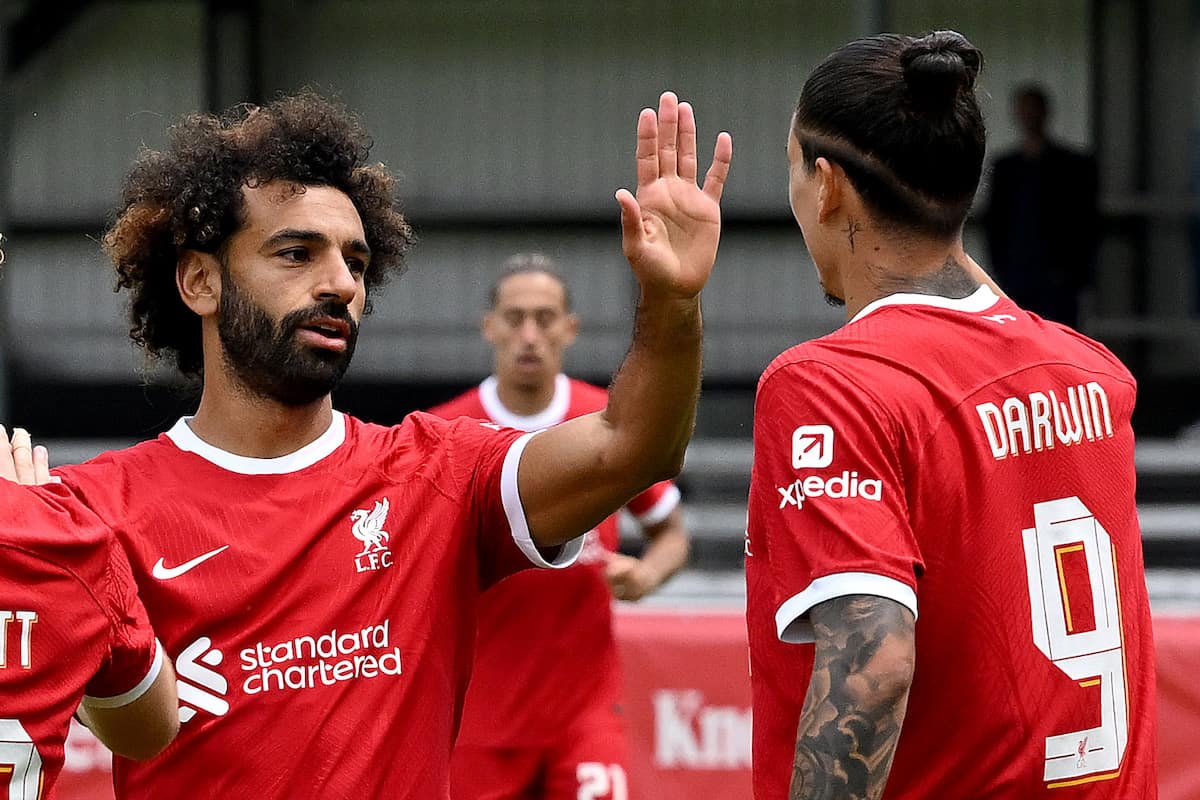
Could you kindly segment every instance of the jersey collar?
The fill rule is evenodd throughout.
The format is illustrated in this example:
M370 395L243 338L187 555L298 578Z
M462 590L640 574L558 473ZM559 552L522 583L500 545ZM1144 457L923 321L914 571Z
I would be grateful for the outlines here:
M972 294L964 298L956 299L933 295L909 293L898 293L889 295L872 302L859 311L849 322L853 323L884 306L906 305L932 307L978 314L992 307L1000 298L986 285L980 285Z
M536 414L528 416L517 415L504 406L498 395L498 381L495 376L490 376L481 383L479 390L481 403L486 413L493 422L523 431L533 431L545 429L561 422L565 419L570 401L570 382L565 374L560 373L556 376L554 394L547 408Z
M181 451L193 453L227 471L248 475L275 475L296 472L317 463L332 453L344 442L346 434L345 416L335 409L329 428L317 439L290 454L273 458L253 458L230 453L205 442L194 433L187 423L195 417L183 417L165 434Z

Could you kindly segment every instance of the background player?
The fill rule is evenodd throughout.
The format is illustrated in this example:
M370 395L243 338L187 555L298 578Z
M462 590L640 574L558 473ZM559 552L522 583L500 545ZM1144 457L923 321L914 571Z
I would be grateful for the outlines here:
M607 408L535 435L463 419L453 422L418 413L392 429L370 425L333 411L330 394L350 362L369 291L400 266L412 232L395 207L390 174L366 161L371 139L345 110L314 95L283 98L263 108L186 119L174 128L168 151L144 153L126 180L122 207L105 240L123 288L130 290L134 339L203 381L199 408L160 438L62 472L65 482L120 530L152 619L168 652L176 654L184 729L174 746L151 764L114 764L117 795L286 798L351 797L424 800L447 795L450 753L472 657L479 592L519 568L570 564L580 546L571 542L641 491L678 471L693 426L703 340L698 296L713 266L720 229L719 199L732 154L729 136L721 134L703 188L699 187L692 108L667 93L637 120L637 195L620 190L624 250L642 290L633 341L611 389ZM557 671L544 680L574 680Z
M28 433L17 428L11 440L0 427L0 621L0 793L12 800L37 800L51 795L64 762L64 745L73 712L83 703L80 714L105 745L128 758L150 758L169 744L179 727L174 675L147 621L125 554L111 531L62 486L50 483L45 450L31 448ZM20 486L16 482L47 485Z
M619 554L617 516L612 515L587 534L578 564L557 574L529 570L505 579L486 593L481 604L476 657L452 764L452 796L457 800L476 798L627 798L626 746L619 708L621 678L612 624L611 597L636 601L662 584L687 562L688 540L674 484L666 480L651 487L626 505L649 541L641 559ZM573 343L579 329L567 286L547 256L521 253L509 259L490 293L490 307L483 319L482 334L494 349L494 372L481 385L430 411L446 419L468 415L522 430L539 430L605 408L607 391L562 374L563 351ZM542 677L560 669L574 676L568 681L547 681Z
M791 205L828 295L846 305L849 322L839 332L789 349L769 366L759 383L747 551L748 623L751 643L755 798L1151 798L1156 797L1153 647L1134 494L1133 378L1111 353L1070 329L1044 321L978 284L983 274L962 249L961 228L979 181L986 140L973 86L983 60L978 50L957 33L941 32L918 38L885 34L851 42L825 59L805 82L788 139Z

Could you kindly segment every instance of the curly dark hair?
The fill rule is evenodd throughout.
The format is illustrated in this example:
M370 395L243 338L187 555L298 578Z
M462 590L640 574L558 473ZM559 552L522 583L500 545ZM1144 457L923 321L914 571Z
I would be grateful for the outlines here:
M416 237L397 207L393 192L395 180L383 164L366 163L372 143L358 119L343 106L309 91L276 100L262 107L238 106L221 116L196 114L184 118L171 128L167 151L143 151L124 181L121 208L102 240L118 274L117 290L130 290L130 337L154 357L173 357L181 373L196 376L203 368L200 319L183 303L176 286L176 264L183 251L191 250L220 255L221 247L244 223L243 188L281 179L302 186L330 186L347 194L360 215L372 255L364 278L368 293L404 269L404 256Z

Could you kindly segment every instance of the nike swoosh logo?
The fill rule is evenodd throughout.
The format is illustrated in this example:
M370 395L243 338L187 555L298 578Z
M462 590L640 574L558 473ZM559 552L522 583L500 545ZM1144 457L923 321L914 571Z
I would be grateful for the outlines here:
M166 567L164 557L159 559L152 569L152 576L160 580L169 580L180 576L202 563L214 557L227 549L230 545L225 545L174 567Z

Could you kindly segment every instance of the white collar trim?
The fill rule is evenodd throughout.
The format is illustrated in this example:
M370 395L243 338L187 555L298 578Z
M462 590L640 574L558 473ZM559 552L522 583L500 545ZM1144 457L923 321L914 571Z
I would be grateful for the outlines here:
M900 293L889 295L872 302L859 311L849 322L855 322L882 307L894 305L911 305L932 307L971 313L977 313L990 309L1000 298L985 284L980 286L972 294L964 298L956 299L933 295L909 293Z
M335 409L329 428L315 440L290 454L273 458L256 458L237 455L216 447L200 439L187 424L195 417L183 417L165 434L181 451L193 453L223 469L244 475L276 475L296 472L317 463L335 451L345 441L346 425L344 416Z
M504 406L498 395L498 379L494 376L490 376L481 383L479 389L481 403L486 413L493 422L512 428L525 431L537 431L556 425L565 419L570 403L570 382L565 374L559 373L555 379L554 394L547 408L536 414L528 416L517 415Z

